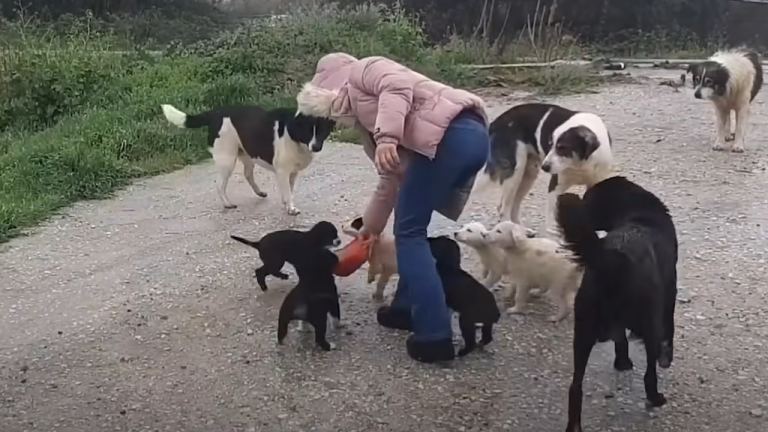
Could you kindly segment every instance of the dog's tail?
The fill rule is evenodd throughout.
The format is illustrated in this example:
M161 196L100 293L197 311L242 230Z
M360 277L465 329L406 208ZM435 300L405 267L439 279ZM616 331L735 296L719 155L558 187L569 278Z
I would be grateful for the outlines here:
M229 236L234 240L252 247L258 250L259 250L259 246L260 242L258 241L254 241L248 240L238 236L232 235Z
M490 146L485 165L476 176L472 191L473 194L478 193L484 193L494 187L500 186L502 182L501 174L508 162L500 156L499 147L504 144L499 142L500 136L491 130L490 137Z
M559 196L557 202L556 219L564 238L567 247L575 256L577 262L582 265L596 266L600 263L602 247L602 241L598 236L590 220L583 202L577 194L567 193Z
M209 125L210 121L210 112L206 112L194 115L189 115L168 104L163 104L161 107L164 115L170 123L180 128L198 128Z

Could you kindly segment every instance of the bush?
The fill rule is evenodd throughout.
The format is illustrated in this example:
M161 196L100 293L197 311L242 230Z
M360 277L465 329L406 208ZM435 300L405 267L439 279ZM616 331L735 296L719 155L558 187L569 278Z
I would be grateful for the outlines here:
M418 23L398 10L366 5L343 11L331 6L321 9L303 10L283 21L253 23L191 45L176 45L159 57L135 51L116 55L127 43L114 33L82 20L66 35L52 34L32 25L13 27L0 63L0 213L0 241L5 240L76 200L102 198L136 177L168 171L209 156L200 134L178 131L164 121L158 105L169 102L190 113L218 105L256 103L269 107L295 104L295 94L301 82L309 78L320 55L341 50L358 56L387 55L435 77L456 79L468 77L443 56L432 55Z

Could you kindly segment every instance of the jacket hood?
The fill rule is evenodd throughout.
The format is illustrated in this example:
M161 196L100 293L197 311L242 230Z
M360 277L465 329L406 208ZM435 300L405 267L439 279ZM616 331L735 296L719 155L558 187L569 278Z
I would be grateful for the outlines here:
M305 115L333 119L345 123L349 123L344 117L348 117L347 108L344 103L345 98L340 94L348 82L351 71L358 59L346 53L332 53L324 56L318 61L315 74L311 81L305 84L297 96L297 103L299 112Z
M348 81L351 69L358 60L358 59L348 54L339 52L328 54L320 58L316 66L316 71L311 83L325 89L338 89L344 86Z

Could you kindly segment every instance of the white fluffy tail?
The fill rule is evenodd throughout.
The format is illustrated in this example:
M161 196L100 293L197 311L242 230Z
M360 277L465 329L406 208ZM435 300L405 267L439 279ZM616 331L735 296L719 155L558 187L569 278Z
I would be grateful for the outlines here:
M173 106L168 104L161 105L163 113L168 121L172 124L180 128L185 128L186 126L187 114L179 110Z

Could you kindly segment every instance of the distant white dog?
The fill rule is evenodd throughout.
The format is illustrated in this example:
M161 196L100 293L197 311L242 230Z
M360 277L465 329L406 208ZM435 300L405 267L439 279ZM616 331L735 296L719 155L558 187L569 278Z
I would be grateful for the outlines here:
M367 283L372 283L378 277L375 291L372 297L375 300L380 301L384 299L384 292L387 284L392 276L398 273L396 254L395 239L391 234L383 233L372 242L368 264L368 276ZM358 217L349 222L342 224L341 229L343 233L356 238L360 235L360 230L363 225L362 217Z
M473 222L465 225L460 229L454 233L455 240L468 246L476 251L483 267L482 274L483 281L482 282L485 287L491 289L507 273L506 264L505 253L501 248L489 244L486 236L488 232L484 225L478 222Z
M548 318L552 322L560 321L569 314L569 297L574 297L581 282L582 273L571 259L571 255L555 241L547 238L529 238L527 228L510 221L505 221L498 224L484 235L488 243L502 248L506 254L506 267L511 283L505 296L511 297L514 290L515 300L514 307L507 309L509 313L520 314L526 312L529 293L532 287L537 287L546 292L556 307L556 313Z

